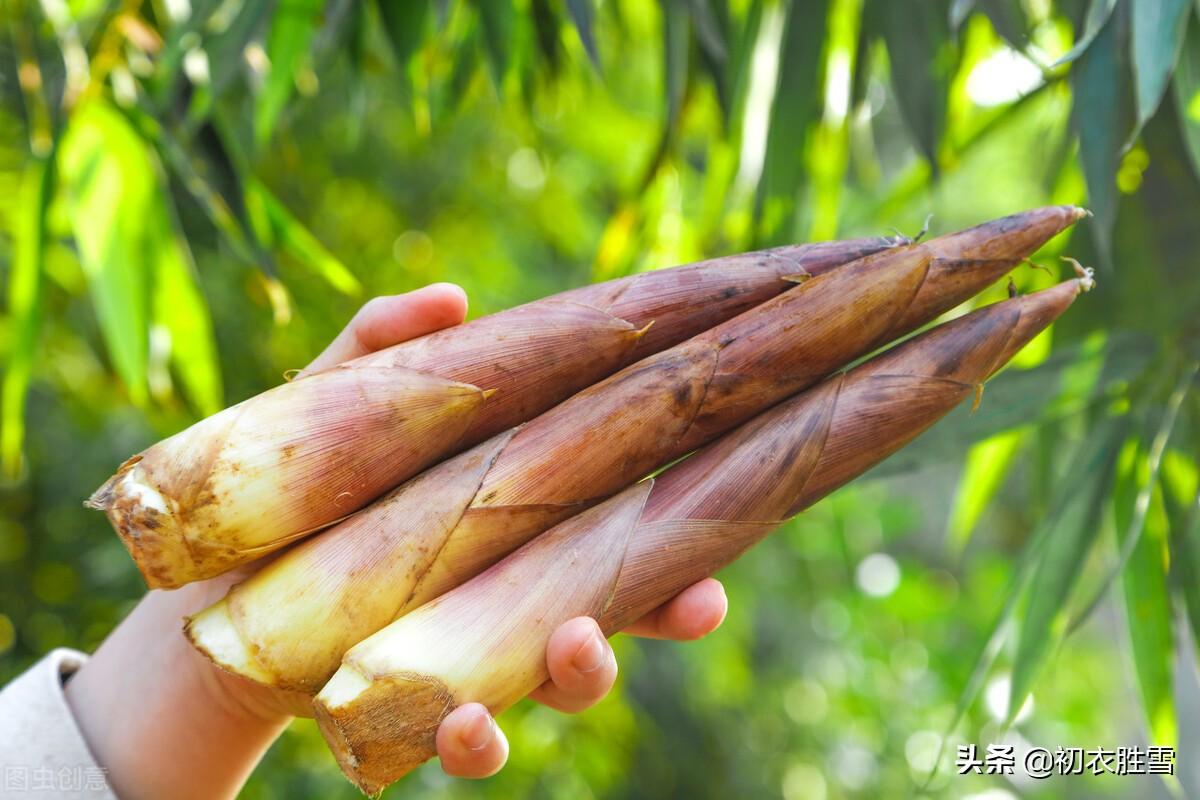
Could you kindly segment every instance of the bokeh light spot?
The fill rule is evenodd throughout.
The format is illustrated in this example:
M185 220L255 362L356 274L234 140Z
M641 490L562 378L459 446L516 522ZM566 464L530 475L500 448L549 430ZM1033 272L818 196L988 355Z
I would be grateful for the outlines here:
M875 597L885 597L893 593L899 585L901 576L899 566L892 557L884 553L874 553L864 558L858 565L856 571L856 583L865 594Z
M824 800L827 795L827 784L820 770L811 764L801 762L791 765L785 772L782 783L782 793L785 800Z

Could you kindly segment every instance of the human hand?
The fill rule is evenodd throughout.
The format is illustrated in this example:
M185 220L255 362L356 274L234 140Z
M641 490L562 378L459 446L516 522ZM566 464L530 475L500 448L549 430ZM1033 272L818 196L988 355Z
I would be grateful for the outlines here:
M222 671L190 647L181 632L181 619L212 604L258 564L173 591L150 591L67 684L66 695L89 746L121 798L234 796L264 753L293 716L311 714L308 696L272 689ZM467 298L458 286L435 284L403 295L380 297L370 300L304 372L314 372L463 321ZM581 711L602 699L612 687L618 670L611 648L594 621L581 617L564 623L552 636L546 653L550 679L531 696L537 701L566 712ZM507 757L507 741L483 706L468 702L447 716L437 734L438 752L445 772L459 777L484 777L499 771ZM717 627L725 616L726 598L719 582L709 579L696 584L627 629L634 635L685 640L701 637Z

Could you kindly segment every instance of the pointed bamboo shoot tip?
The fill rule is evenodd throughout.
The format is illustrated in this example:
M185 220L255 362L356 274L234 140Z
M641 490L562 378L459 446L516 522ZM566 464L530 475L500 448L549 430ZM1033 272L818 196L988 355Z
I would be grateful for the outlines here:
M1010 274L1008 279L1007 286L1007 294L1009 298L1013 298L1018 295L1018 291L1015 283L1013 279Z
M655 322L652 318L646 325L634 332L635 339L640 339L651 329Z
M1093 213L1088 209L1080 207L1073 207L1072 212L1076 221L1085 217L1092 217Z
M801 284L807 281L812 277L811 273L804 271L790 274L781 277L784 281L796 284Z
M1094 274L1095 272L1093 268L1083 266L1076 259L1066 256L1061 256L1062 260L1066 261L1072 265L1078 281L1079 289L1080 293L1088 292L1094 288L1095 284Z
M106 483L98 489L87 499L83 503L84 507L89 509L101 511L106 511L111 503L112 494L111 481Z
M482 397L485 401L488 399L500 390L497 388L492 388L490 389L482 390Z
M303 370L295 368L286 370L282 374L283 380L289 383L302 374Z
M971 414L974 414L978 409L980 407L984 391L984 382L980 382L975 385L975 390L971 410Z

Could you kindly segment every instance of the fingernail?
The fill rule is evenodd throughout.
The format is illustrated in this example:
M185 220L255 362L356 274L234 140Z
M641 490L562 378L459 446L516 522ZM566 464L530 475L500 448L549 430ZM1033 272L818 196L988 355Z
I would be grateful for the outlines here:
M466 727L460 737L460 741L471 751L480 751L490 744L495 734L495 724L491 715L483 711Z
M589 673L601 667L605 659L605 643L597 631L593 631L585 642L577 651L573 657L572 664L580 673Z

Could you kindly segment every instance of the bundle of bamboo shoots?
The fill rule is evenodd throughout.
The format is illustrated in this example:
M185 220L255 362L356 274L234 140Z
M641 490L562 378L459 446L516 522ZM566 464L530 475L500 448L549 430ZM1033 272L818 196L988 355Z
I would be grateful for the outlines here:
M653 355L576 395L515 431L508 431L422 474L354 517L294 548L230 591L226 598L189 620L186 632L193 643L221 667L268 685L313 693L326 682L350 647L412 609L466 581L541 532L599 502L874 349L918 327L986 287L1084 213L1074 207L1049 207L1026 212L922 243L885 250L818 277L664 352Z
M908 240L876 238L791 246L733 256L583 287L404 343L285 384L226 409L128 459L87 503L106 512L150 587L172 587L213 576L268 553L344 517L434 463L524 421L623 366L709 328L771 298L803 279Z
M546 680L545 652L549 636L562 623L580 614L595 617L608 636L732 560L782 522L901 448L962 401L982 390L982 384L1091 285L1090 272L1042 292L997 303L933 329L770 410L673 467L560 524L471 581L412 612L352 648L314 703L320 727L344 771L364 792L376 792L435 754L435 732L444 716L463 702L478 701L497 714Z

